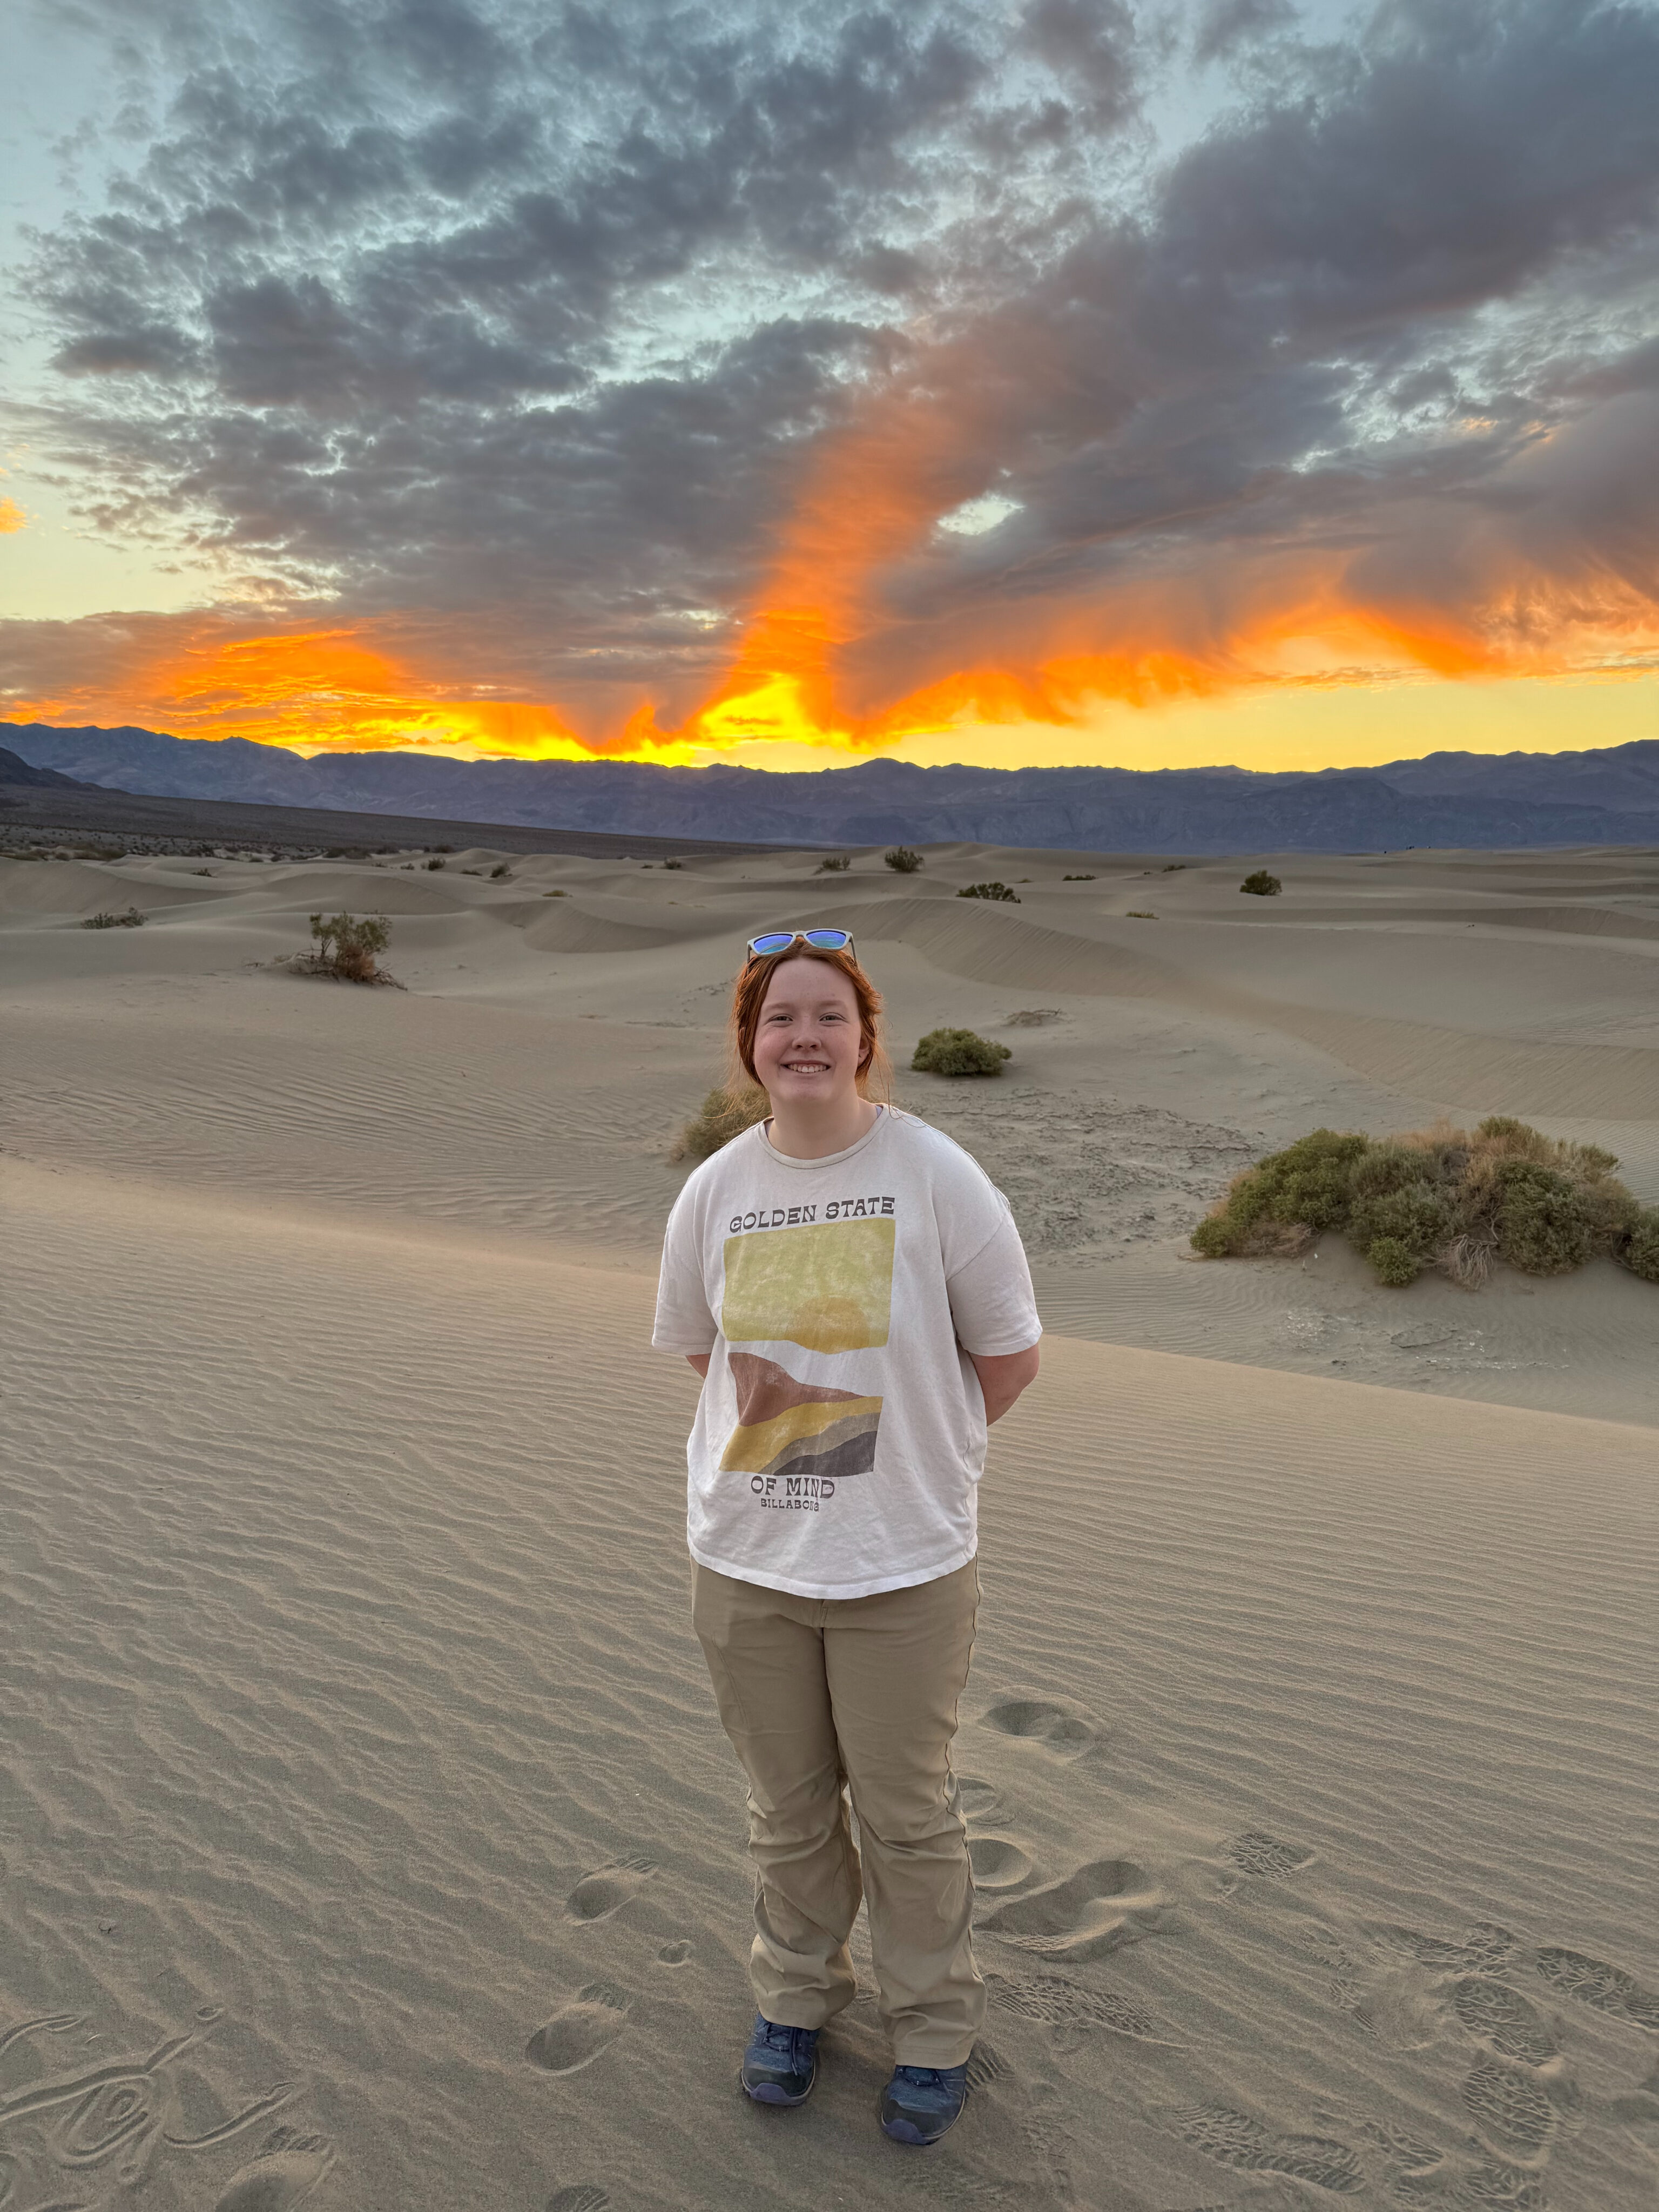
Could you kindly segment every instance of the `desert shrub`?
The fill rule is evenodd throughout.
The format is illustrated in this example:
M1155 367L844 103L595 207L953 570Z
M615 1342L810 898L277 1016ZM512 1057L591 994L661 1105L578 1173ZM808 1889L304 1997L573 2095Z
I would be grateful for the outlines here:
M1659 1209L1643 1209L1612 1174L1617 1158L1601 1148L1553 1139L1511 1117L1489 1117L1471 1134L1449 1123L1382 1139L1320 1129L1243 1173L1191 1235L1193 1249L1208 1256L1263 1255L1301 1249L1321 1231L1343 1230L1385 1284L1404 1285L1431 1264L1464 1288L1479 1288L1498 1258L1524 1273L1546 1275L1569 1272L1598 1254L1608 1254L1647 1279L1659 1280Z
M1158 919L1156 914L1150 910L1127 910L1126 918L1147 919Z
M958 898L971 898L1021 903L1015 890L999 881L978 884L960 889L956 895Z
M441 843L436 845L431 849L435 853L442 854L453 854L455 849L453 843Z
M1188 864L1183 863L1170 863L1163 865L1159 872L1184 872L1188 869Z
M845 872L850 871L850 856L830 856L820 860L817 872ZM893 864L890 858L890 866Z
M1616 1255L1625 1266L1644 1280L1659 1284L1659 1207L1638 1208L1626 1236Z
M80 926L87 929L100 929L143 927L149 918L133 905L124 912L101 911L84 920Z
M884 855L884 865L896 872L906 874L917 872L923 867L922 857L911 848L898 846L886 851Z
M1092 881L1097 878L1091 873L1063 874L1061 880L1066 882Z
M1273 896L1279 894L1283 890L1282 880L1265 870L1257 870L1243 880L1239 888L1242 892L1259 896Z
M389 945L390 926L384 916L356 917L347 912L331 916L316 914L310 916L310 933L318 948L311 957L312 971L356 982L372 982L380 979L376 958Z
M543 891L542 896L546 898L561 898L568 896L568 892L564 889L556 888Z
M988 1040L964 1028L940 1028L927 1034L917 1043L911 1063L913 1070L951 1077L986 1077L1000 1075L1004 1063L1012 1057L1012 1049Z
M425 866L428 871L440 871L446 868L447 863L444 858L434 856L428 859L425 863Z
M202 878L211 878L214 873L213 869L204 867L191 871L193 875Z
M670 1148L670 1160L697 1162L707 1159L769 1113L769 1105L765 1091L758 1087L746 1085L738 1091L721 1086L708 1091L696 1115L683 1127Z
M1397 1238L1385 1237L1375 1240L1367 1255L1380 1281L1389 1286L1402 1287L1414 1280L1421 1271L1422 1261L1408 1244Z
M1503 1194L1498 1212L1498 1253L1509 1264L1528 1274L1547 1275L1568 1273L1583 1265L1592 1255L1595 1243L1589 1212L1577 1185L1569 1176L1523 1158L1505 1161L1499 1179Z
M508 878L511 872L509 865L504 861L493 866L489 872L490 879L496 880Z
M1370 1261L1384 1283L1409 1280L1447 1244L1453 1230L1452 1211L1443 1194L1425 1179L1364 1200L1351 1209L1348 1234L1354 1245ZM1410 1275L1400 1273L1409 1261Z
M683 871L684 864L680 860L670 860L664 862L663 866L665 870L672 872Z

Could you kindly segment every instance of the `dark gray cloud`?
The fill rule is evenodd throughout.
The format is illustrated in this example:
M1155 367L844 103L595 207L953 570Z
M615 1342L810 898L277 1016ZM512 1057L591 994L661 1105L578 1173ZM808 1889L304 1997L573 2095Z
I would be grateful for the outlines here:
M38 240L29 290L58 349L35 421L65 452L100 527L148 532L355 616L489 650L491 678L624 707L645 690L690 704L787 542L798 501L876 405L912 407L935 459L915 479L913 539L865 580L863 632L844 656L859 695L874 703L995 647L1017 664L1064 634L1109 645L1126 587L1185 575L1183 643L1218 645L1262 563L1322 558L1380 608L1437 604L1450 623L1540 627L1655 592L1659 526L1640 460L1656 356L1638 307L1659 255L1659 15L1587 0L1400 0L1347 42L1298 40L1285 0L1206 0L1180 36L1115 0L1036 0L1000 14L962 0L877 4L532 7L511 0L266 0L255 9L173 0L76 0L88 36L106 40L153 113L145 143L87 213ZM1149 167L1140 100L1269 36L1276 59L1171 161ZM1016 510L978 539L933 531L928 498L996 489Z

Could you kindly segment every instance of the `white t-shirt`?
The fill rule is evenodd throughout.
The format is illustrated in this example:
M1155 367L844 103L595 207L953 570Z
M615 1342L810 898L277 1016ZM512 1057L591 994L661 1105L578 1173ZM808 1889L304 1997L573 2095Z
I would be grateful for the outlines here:
M1006 1200L964 1150L914 1116L886 1109L855 1146L823 1159L795 1159L777 1152L757 1125L700 1166L684 1185L665 1231L653 1345L673 1354L713 1354L688 1446L690 1550L698 1563L739 1579L817 1599L855 1598L927 1582L960 1569L976 1555L976 1489L988 1444L982 1394L968 1354L1005 1355L1030 1347L1042 1334L1025 1255Z

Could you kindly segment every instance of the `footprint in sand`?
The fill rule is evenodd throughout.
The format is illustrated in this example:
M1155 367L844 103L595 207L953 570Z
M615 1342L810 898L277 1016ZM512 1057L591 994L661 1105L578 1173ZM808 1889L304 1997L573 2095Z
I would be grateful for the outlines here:
M577 2185L559 2189L548 2202L544 2212L601 2212L611 2202L607 2191L595 2185Z
M957 1804L964 1818L971 1824L995 1817L1000 1809L1001 1801L996 1789L988 1782L975 1776L960 1775L956 1778Z
M334 2147L322 2136L302 2136L291 2128L282 2127L267 2137L254 2159L237 2172L216 2202L214 2212L283 2212L301 2203L331 2172L335 2162Z
M1463 1973L1490 1973L1519 1960L1522 1948L1511 1932L1494 1923L1477 1923L1460 1940L1449 1941L1403 1926L1391 1924L1382 1927L1376 1933L1383 1948L1414 1959L1418 1963L1436 1972Z
M689 1962L694 1954L694 1947L690 1941L678 1940L663 1946L656 1954L657 1962L673 1968Z
M1659 2032L1659 1997L1644 1988L1627 1972L1613 1965L1566 1948L1550 1947L1539 1949L1534 1959L1538 1971L1546 1981L1565 1996L1613 2017L1651 2032Z
M1482 1977L1466 1977L1455 1984L1451 1992L1452 2008L1460 2022L1471 2035L1498 2054L1536 2067L1545 2065L1558 2054L1559 2045L1547 2021L1526 1999L1504 1984Z
M1001 1891L1017 1887L1029 1879L1032 1872L1032 1863L1024 1850L1011 1839L997 1836L976 1835L969 1838L968 1852L975 1885L978 1890Z
M592 1872L579 1881L566 1900L567 1913L570 1917L585 1922L595 1922L610 1917L637 1893L656 1870L654 1863L641 1857L611 1863Z
M1041 1974L1019 1978L994 1973L985 1976L992 2003L1028 2020L1048 2026L1097 2027L1143 2041L1170 2043L1157 2021L1135 2002L1114 1992L1090 1989L1061 1975Z
M1462 2086L1462 2100L1490 2148L1503 2156L1516 2160L1536 2160L1558 2130L1558 2114L1548 2096L1531 2075L1504 2066L1494 2059L1483 2059Z
M980 1923L988 1931L1025 1948L1078 1962L1097 1958L1161 1926L1169 1914L1169 1900L1141 1867L1127 1860L1104 1859L1086 1864L1066 1880L1018 1897L995 1909Z
M1311 1864L1316 1854L1307 1847L1279 1839L1262 1832L1251 1830L1233 1838L1222 1846L1222 1856L1245 1875L1261 1878L1282 1877L1298 1871Z
M1017 1698L995 1705L981 1717L987 1726L1006 1736L1036 1741L1056 1755L1073 1759L1088 1749L1097 1740L1097 1730L1081 1716L1054 1703Z
M1283 2175L1336 2193L1352 2194L1364 2188L1364 2177L1358 2153L1335 2139L1310 2136L1278 2136L1249 2115L1220 2106L1203 2105L1184 2108L1172 2116L1173 2129L1187 2142L1207 2156L1237 2171Z
M589 2063L620 2034L627 2024L632 2001L627 1994L599 1982L584 1987L576 1999L565 2005L528 2039L525 2056L541 2069L557 2075L571 2074Z

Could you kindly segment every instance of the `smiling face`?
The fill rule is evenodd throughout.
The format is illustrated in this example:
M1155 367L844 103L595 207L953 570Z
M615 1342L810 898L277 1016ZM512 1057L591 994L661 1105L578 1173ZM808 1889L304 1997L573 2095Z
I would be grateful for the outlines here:
M782 961L771 974L753 1043L754 1070L775 1105L834 1104L853 1099L863 1045L857 1001L851 980L836 967L819 959L796 958Z

